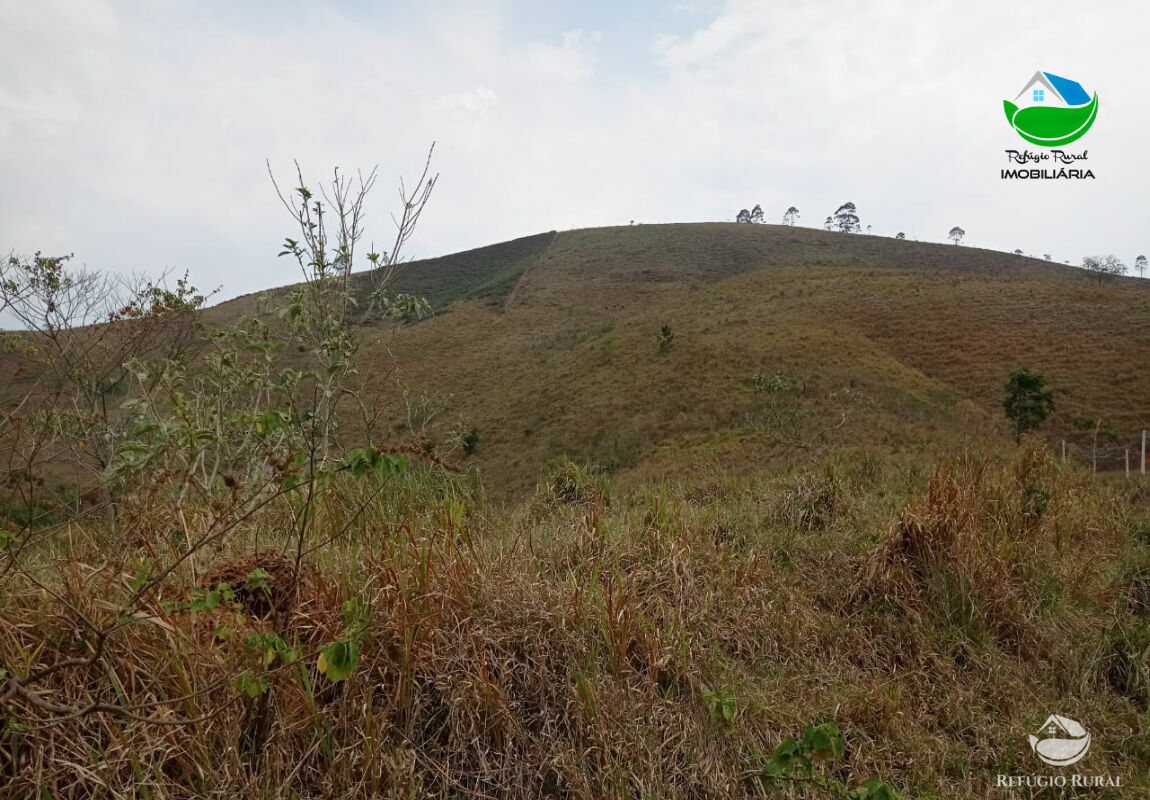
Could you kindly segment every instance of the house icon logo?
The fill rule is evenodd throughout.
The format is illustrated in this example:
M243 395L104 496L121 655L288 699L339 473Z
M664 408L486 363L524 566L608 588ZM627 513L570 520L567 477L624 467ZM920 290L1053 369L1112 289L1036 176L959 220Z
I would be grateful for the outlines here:
M1044 763L1055 766L1068 766L1075 763L1085 756L1091 744L1091 736L1079 722L1069 718L1052 714L1040 728L1037 735L1031 735L1027 738L1034 752Z
M1004 100L1004 109L1009 123L1022 138L1033 144L1045 147L1061 147L1078 139L1090 129L1097 115L1099 100L1096 92L1091 96L1078 82L1039 70L1012 101Z

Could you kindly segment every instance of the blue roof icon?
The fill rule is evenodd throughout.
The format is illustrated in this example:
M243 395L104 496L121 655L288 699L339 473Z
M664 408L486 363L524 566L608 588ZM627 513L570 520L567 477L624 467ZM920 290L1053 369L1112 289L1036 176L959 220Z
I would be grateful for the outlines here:
M1078 82L1058 76L1048 72L1041 73L1047 78L1055 90L1069 106L1085 105L1091 102L1091 97Z

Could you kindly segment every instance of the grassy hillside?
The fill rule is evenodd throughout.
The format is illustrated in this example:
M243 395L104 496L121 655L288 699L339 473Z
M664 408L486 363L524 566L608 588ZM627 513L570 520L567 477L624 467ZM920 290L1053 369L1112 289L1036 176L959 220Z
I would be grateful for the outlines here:
M501 308L524 273L543 258L556 236L555 231L522 238L443 257L419 261L417 267L400 269L392 286L397 291L419 295L428 301L435 313L443 312L453 303L467 299L484 302L493 308Z
M438 411L439 435L460 424L480 434L474 458L497 483L518 491L531 486L546 460L563 454L640 480L707 468L716 459L729 468L792 456L755 434L752 376L781 373L802 390L792 402L811 421L835 422L846 411L847 424L823 441L845 447L880 443L897 452L984 434L1007 435L1000 407L1003 384L1012 369L1026 365L1046 372L1059 390L1057 416L1046 425L1047 435L1089 446L1097 423L1109 447L1130 445L1150 422L1150 373L1139 366L1150 345L1150 286L1131 279L1097 285L1081 270L998 252L777 226L698 224L623 227L560 232L543 248L544 235L509 243L505 263L496 247L405 266L400 286L415 289L441 274L461 276L450 291L435 295L447 310L386 340L400 364L399 377ZM517 274L516 286L494 305L483 287L505 286ZM661 352L656 339L663 324L675 333L672 346ZM392 374L376 390L394 391Z
M556 236L556 232L551 231L436 258L407 263L395 275L389 289L416 295L427 301L433 313L442 313L453 304L463 300L479 301L493 308L501 308L526 270L543 258ZM277 287L237 298L221 304L213 310L212 317L216 322L233 321L245 314L254 313L286 296L287 287ZM373 282L371 274L358 274L357 280L360 303L364 305Z

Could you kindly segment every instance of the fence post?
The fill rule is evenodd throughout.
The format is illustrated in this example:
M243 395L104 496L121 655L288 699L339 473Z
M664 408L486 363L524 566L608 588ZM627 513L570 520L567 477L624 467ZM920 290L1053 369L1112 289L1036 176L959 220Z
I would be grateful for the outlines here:
M1128 480L1130 475L1129 460L1129 450L1128 448L1124 450L1125 464L1125 475Z
M1142 433L1141 452L1140 473L1144 476L1146 472L1147 450L1147 430L1143 429Z
M1063 438L1062 443L1062 461L1065 465L1066 461L1066 442Z

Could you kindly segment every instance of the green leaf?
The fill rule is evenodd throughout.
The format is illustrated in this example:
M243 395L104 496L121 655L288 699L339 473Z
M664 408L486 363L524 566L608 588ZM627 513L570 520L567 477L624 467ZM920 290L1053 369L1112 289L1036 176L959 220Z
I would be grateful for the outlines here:
M354 477L360 477L373 467L379 454L372 448L365 447L352 450L345 459L345 463L348 470Z
M381 477L389 477L402 474L406 467L406 460L402 455L382 453L372 447L364 447L353 450L345 457L344 466L354 476L359 477L373 470L377 471Z
M810 762L802 752L800 743L792 737L785 737L763 764L763 768L767 775L774 777L790 777L800 774L808 774L810 770Z
M851 797L857 800L898 800L898 795L896 791L883 781L877 778L871 778L851 792Z
M266 592L269 591L268 585L271 578L271 574L261 567L255 567L245 581L243 588L246 590L254 590L261 589Z
M236 689L242 694L252 699L256 698L267 691L269 687L269 683L265 680L257 678L249 671L245 671L236 678L235 685Z
M285 425L288 421L287 415L282 411L269 410L260 415L254 422L255 431L258 435L267 436L275 432Z
M802 742L802 749L820 759L840 759L846 750L840 735L837 724L833 722L826 722L818 725L808 725L805 730Z
M406 468L407 462L405 456L394 454L387 454L382 456L378 465L379 471L382 477L389 477L402 474Z
M349 677L359 663L359 646L354 642L346 641L334 643L323 648L317 660L317 668L326 678L334 683L342 681Z
M190 604L190 610L209 613L217 608L221 599L221 593L215 590L209 591L201 589L197 589L194 597Z

